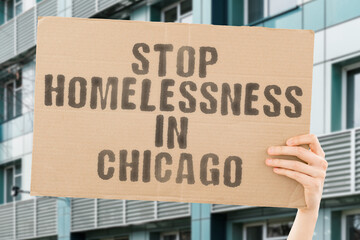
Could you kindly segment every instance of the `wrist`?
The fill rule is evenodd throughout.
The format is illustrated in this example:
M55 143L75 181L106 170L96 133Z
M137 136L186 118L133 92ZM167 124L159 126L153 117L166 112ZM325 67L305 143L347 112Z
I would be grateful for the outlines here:
M318 211L319 209L317 208L315 209L298 209L298 214L300 214L300 215L309 219L314 219L316 221L318 217Z

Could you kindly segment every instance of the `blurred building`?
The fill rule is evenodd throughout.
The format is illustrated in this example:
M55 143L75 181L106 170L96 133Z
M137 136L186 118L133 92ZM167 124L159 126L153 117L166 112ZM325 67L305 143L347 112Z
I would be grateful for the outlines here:
M38 16L55 16L177 22L230 25L264 26L274 28L311 29L315 31L311 132L319 135L329 163L322 202L314 239L323 240L345 240L360 239L360 53L360 0L183 0L179 1L141 0L0 0L0 207L0 239L33 239L150 240L236 240L278 240L285 239L292 224L296 211L291 209L267 208L221 205L97 199L36 198L23 193L13 197L11 190L14 185L25 191L30 189L35 63L36 24Z

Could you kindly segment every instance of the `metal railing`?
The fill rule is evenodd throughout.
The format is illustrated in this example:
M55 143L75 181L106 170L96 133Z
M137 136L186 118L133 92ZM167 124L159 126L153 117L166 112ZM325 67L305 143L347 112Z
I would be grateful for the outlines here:
M190 217L191 213L190 203L124 200L90 199L71 199L71 231L75 232L133 224L137 224L161 220L185 217ZM327 198L340 197L349 195L360 194L360 129L352 129L344 131L323 135L319 137L322 146L326 154L326 158L329 164L324 187L323 199ZM56 199L52 198L36 198L28 200L20 201L8 204L0 205L0 239L23 239L46 236L52 236L57 234L57 214ZM249 208L246 206L241 206L212 204L212 213Z
M52 198L35 198L27 200L14 202L2 205L0 205L0 239L4 240L9 239L26 239L30 238L52 236L57 235L57 216L56 199Z
M328 168L325 180L323 194L323 199L336 197L340 197L349 195L360 194L360 128L331 133L319 136L319 140L326 154L326 159L328 162ZM248 208L248 206L225 205L217 204L212 204L212 212L221 212Z
M121 226L132 224L139 224L153 221L186 217L190 217L191 211L190 203L148 201L126 200L91 199L78 199L71 199L71 231L73 232L84 231L92 229L106 228L110 227Z
M36 45L36 36L37 20L38 16L58 16L57 0L44 0L42 1L13 19L0 26L0 49L0 65L5 62L23 53L32 48ZM116 4L120 4L122 7L126 7L141 1L139 0L72 0L72 17L88 18Z

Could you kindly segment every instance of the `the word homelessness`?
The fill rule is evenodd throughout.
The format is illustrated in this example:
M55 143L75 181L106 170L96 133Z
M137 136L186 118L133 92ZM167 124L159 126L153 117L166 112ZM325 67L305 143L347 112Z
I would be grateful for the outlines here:
M219 78L219 83L203 81L194 81L184 80L179 83L173 79L164 78L151 80L147 78L139 79L132 77L123 77L120 81L118 76L109 76L106 80L96 75L90 79L79 76L73 76L68 79L62 74L55 75L47 74L45 78L45 105L50 106L54 105L59 106L66 104L73 108L82 108L88 104L91 109L136 110L151 112L157 110L169 112L178 110L184 113L192 113L196 111L200 111L205 114L214 114L220 111L222 115L228 115L230 111L234 115L258 115L261 110L266 116L275 117L283 113L290 118L301 117L302 107L301 103L297 98L303 95L302 90L299 86L290 86L284 89L275 84L263 86L256 82L228 84ZM195 51L193 47L185 46L178 49L176 71L178 77L189 78L194 76L195 66ZM137 75L145 75L149 73L150 64L144 53L150 53L149 46L143 43L134 44L133 53L139 63L132 63L132 71ZM199 78L207 78L207 67L216 63L218 56L216 49L211 47L199 47ZM165 77L167 72L167 52L173 51L173 46L169 44L156 44L153 49L159 52L158 77ZM263 105L261 109L254 107L253 103L258 101L259 97L265 98L268 103ZM160 84L160 91L157 91L157 96L151 96L152 84ZM283 93L288 101L281 103L278 99ZM141 90L137 93L135 89L137 84L141 84ZM171 100L174 96L179 100L175 105ZM196 92L200 93L202 99L195 99ZM138 97L133 95L139 95L141 102L137 102ZM55 94L55 103L52 101ZM185 54L187 58L187 64L185 60ZM263 89L261 93L258 89Z
M172 44L155 44L152 49L158 56L158 61L154 63L149 61L150 46L144 43L138 43L133 46L132 52L135 60L131 65L133 76L95 76L88 78L80 76L66 76L62 74L45 74L44 106L62 107L66 105L76 109L84 108L91 109L153 112L153 111L185 113L186 117L178 119L170 115L167 119L162 115L157 115L156 119L154 147L163 148L166 143L168 149L174 149L176 140L180 149L187 149L188 124L191 113L200 112L204 114L239 115L255 115L263 114L268 117L277 117L283 114L289 118L299 118L302 113L302 106L300 98L303 94L301 87L293 86L281 87L275 84L263 86L256 82L246 82L242 79L235 83L229 84L223 78L216 82L206 81L207 75L207 68L217 63L218 55L216 48L204 46L198 49L188 46L180 47L174 55L174 48ZM222 183L229 187L236 187L241 184L242 168L243 160L237 156L229 156L220 160L218 155L213 153L204 153L202 158L194 161L191 153L183 153L175 157L166 152L156 153L147 150L142 154L137 150L120 150L119 155L108 149L104 149L97 155L97 176L103 180L108 180L114 177L116 167L119 181L138 181L149 182L151 178L163 183L168 182L176 176L175 182L180 184L184 182L195 185L195 175L203 185L219 185L221 175ZM167 60L169 56L175 56L177 80L167 77ZM193 164L199 164L200 173L195 174ZM177 171L170 171L168 166L173 164L177 165ZM168 123L167 134L163 132L166 119ZM157 73L150 73L150 69L156 69ZM130 169L130 177L127 177L127 169ZM173 163L173 159L178 159L177 164ZM152 79L145 78L148 73ZM198 65L197 74L194 69ZM138 166L143 166L142 172Z

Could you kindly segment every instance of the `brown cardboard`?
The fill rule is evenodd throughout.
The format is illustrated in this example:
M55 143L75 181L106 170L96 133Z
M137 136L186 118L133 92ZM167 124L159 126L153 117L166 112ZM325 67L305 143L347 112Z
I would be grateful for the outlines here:
M39 19L37 41L34 138L31 189L31 195L72 197L172 201L286 207L305 207L302 185L285 177L276 175L265 163L267 156L266 149L273 145L283 145L288 137L309 133L314 33L309 30L288 30L253 27L236 27L189 24L140 22L128 21L45 17ZM187 126L187 136L180 140L180 149L174 130L174 149L167 145L168 121L173 115L180 133L180 117ZM139 150L138 178L126 166L126 181L124 173L119 171L120 154L123 158L126 149L128 162ZM154 51L164 46L155 44L172 44L174 50L166 53L166 75L163 64L159 67L159 51ZM96 86L98 79L94 77L102 78L103 98L108 81L109 85L106 106L101 102L99 90ZM235 87L240 93L240 113L238 105L230 106L226 91L230 87L233 102L239 102L234 95ZM208 157L208 169L201 165L202 156L210 153L217 155L219 160L218 165ZM163 146L156 136L157 120L163 116ZM188 175L190 164L186 159L179 171L179 158L182 153L183 160L192 156L194 178ZM49 87L60 86L64 75L64 96ZM144 70L140 56L145 56L149 63L149 71ZM211 176L210 168L215 176L219 175L218 186L209 181ZM146 149L151 152L151 163L143 160ZM265 88L272 85L277 85L282 94ZM273 112L276 101L280 103L280 111ZM228 112L226 116L223 101L228 101ZM211 107L208 100L216 98L216 103ZM165 158L172 157L172 164L167 165ZM207 81L214 83L213 89L206 85ZM188 104L195 99L195 109ZM139 48L133 47L138 43L146 43ZM172 174L167 182L166 177L170 170ZM192 59L194 55L194 70L192 75ZM141 55L135 58L136 48ZM112 167L114 171L110 179ZM161 83L163 88L161 97Z

